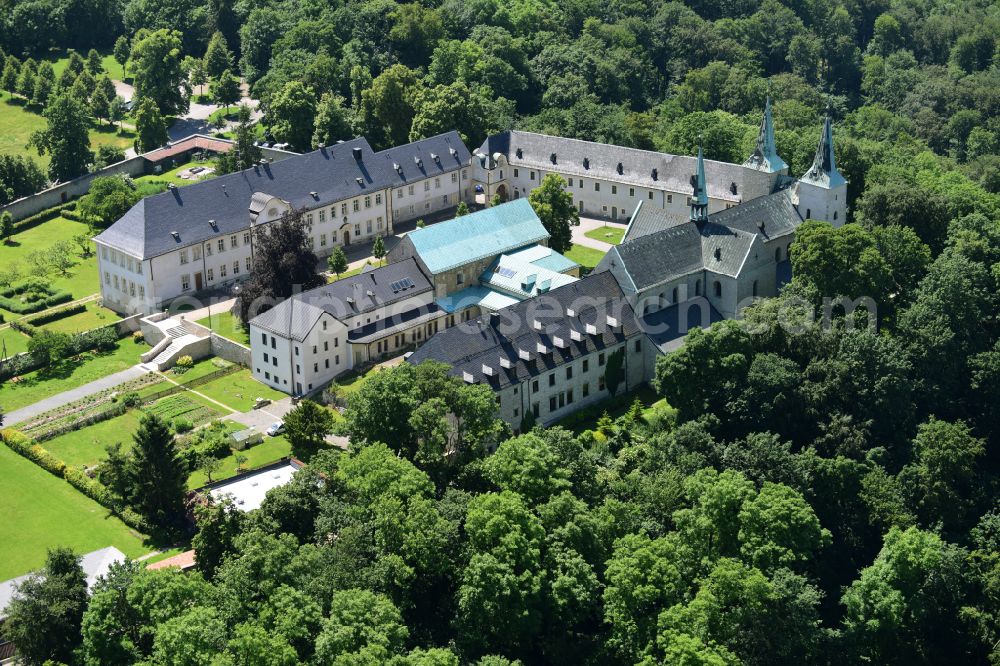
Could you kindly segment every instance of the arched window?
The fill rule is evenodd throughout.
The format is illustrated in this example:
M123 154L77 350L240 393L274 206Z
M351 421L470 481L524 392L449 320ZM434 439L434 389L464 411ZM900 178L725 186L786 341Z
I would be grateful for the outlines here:
M806 219L811 219L811 209L808 209L807 207L806 215Z
M700 297L701 293L701 283L700 279L696 280L695 291L695 295Z
M782 250L780 246L776 248L775 253L775 261L779 263L782 259Z
M678 301L678 288L674 287L672 291L672 294L671 301L675 305Z
M720 282L719 281L715 281L713 286L715 295L717 297L721 297L722 293L722 286Z
M838 212L836 211L834 211L833 218L835 220L837 220L838 216Z
M752 284L752 295L753 297L757 297L758 293L758 281L754 280Z

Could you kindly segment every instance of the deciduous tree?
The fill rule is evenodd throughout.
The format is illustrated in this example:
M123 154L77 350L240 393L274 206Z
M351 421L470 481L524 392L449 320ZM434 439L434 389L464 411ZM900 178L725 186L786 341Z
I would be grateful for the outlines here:
M530 192L529 201L539 218L550 235L549 246L557 252L567 252L572 244L572 226L579 225L579 212L574 205L572 195L565 190L566 182L559 174L547 173L538 187Z

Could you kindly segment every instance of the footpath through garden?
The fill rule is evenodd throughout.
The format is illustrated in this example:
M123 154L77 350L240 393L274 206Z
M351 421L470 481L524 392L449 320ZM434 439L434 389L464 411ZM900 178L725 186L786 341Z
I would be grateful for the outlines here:
M83 385L51 396L5 415L4 423L8 426L14 426L58 407L114 387L137 378L147 373L147 369L139 363L127 369L101 378Z

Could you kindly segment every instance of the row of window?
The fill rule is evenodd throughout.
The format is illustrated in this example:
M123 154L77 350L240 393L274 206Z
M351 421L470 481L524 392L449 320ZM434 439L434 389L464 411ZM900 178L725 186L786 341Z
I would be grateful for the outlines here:
M133 297L145 298L144 286L140 284L138 288L134 281L121 278L117 275L112 275L107 271L104 272L104 282L109 287L113 284L114 288Z
M101 253L103 261L108 261L137 274L143 275L142 261L134 258L114 249L109 250L108 246L101 246Z

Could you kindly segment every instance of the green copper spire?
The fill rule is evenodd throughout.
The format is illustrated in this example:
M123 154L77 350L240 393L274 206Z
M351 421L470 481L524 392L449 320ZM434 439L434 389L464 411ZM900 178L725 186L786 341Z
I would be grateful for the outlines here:
M820 138L816 151L813 164L801 180L809 181L829 187L835 187L845 184L845 180L836 167L832 134L832 119L828 108Z
M766 101L764 112L754 151L743 165L768 173L774 173L787 171L787 165L777 153L770 99L768 94Z
M694 191L691 199L690 212L690 219L692 222L701 223L708 220L708 206L709 202L707 192L707 181L705 173L703 153L699 136L699 144L697 162L697 169L693 184Z

